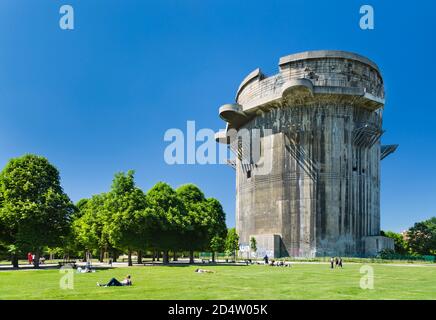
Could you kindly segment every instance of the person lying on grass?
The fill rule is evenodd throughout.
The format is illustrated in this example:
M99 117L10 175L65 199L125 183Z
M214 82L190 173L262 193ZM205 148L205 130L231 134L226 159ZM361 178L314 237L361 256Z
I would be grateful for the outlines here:
M123 280L121 282L116 279L117 278L113 278L106 284L101 284L97 282L97 286L109 287L112 286L131 286L132 284L131 277L130 275L126 275L128 276Z

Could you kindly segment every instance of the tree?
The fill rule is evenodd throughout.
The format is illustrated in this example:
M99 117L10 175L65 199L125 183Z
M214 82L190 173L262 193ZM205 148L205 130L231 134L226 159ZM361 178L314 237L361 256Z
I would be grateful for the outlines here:
M254 252L252 253L256 253L257 251L257 242L255 238L256 237L251 237L250 240L250 249Z
M210 244L210 248L212 252L212 262L215 262L215 253L218 252L222 252L225 250L225 246L226 242L225 243L225 238L219 236L215 236L211 239Z
M76 243L87 252L95 249L104 250L109 244L108 236L105 230L106 223L110 220L109 213L105 206L107 194L93 195L91 199L83 199L78 202L76 206L79 209L78 214L74 215L72 226L72 232Z
M149 247L154 250L159 251L163 251L163 263L169 264L169 250L175 251L181 247L183 241L182 234L186 227L186 211L182 201L174 190L167 183L159 182L150 189L147 193L147 202L148 206L145 211L146 223L148 231Z
M407 235L408 241L408 245L412 252L413 253L423 255L430 255L436 253L436 216L430 219L422 222L415 223L413 227L408 230Z
M207 227L208 247L212 252L212 261L215 262L215 252L223 252L225 249L225 241L227 234L227 228L225 220L225 214L221 204L217 199L212 198L208 198L206 201L207 215L208 219L207 220L208 225Z
M123 173L117 173L114 178L112 185L111 190L108 194L105 202L105 206L109 213L110 218L105 225L105 231L108 237L109 242L116 248L128 251L128 265L132 267L132 251L137 250L139 251L146 247L147 234L146 225L146 216L145 212L146 206L146 197L142 190L135 186L133 170L129 170L127 174Z
M203 193L195 184L186 184L181 186L176 190L178 196L181 200L186 210L186 214L184 220L187 222L183 225L186 227L182 231L184 235L184 248L190 252L190 264L194 263L194 251L201 250L209 247L210 241L210 237L209 239L210 232L209 228L212 224L213 217L207 214L213 211L212 204L207 202Z
M2 204L0 211L0 224L4 225L3 235L10 244L21 250L32 250L35 254L35 267L39 268L39 259L41 251L44 246L54 247L62 245L69 231L70 218L74 210L74 206L61 187L59 172L46 158L30 154L19 158L11 159L0 174L0 191ZM15 249L13 256L13 264L18 267Z
M236 251L238 250L239 246L239 237L237 233L235 228L232 228L228 230L226 241L226 251L230 253L234 256L234 259L236 256Z
M395 253L399 254L404 255L408 253L408 247L407 243L404 239L403 235L401 234L390 231L383 232L382 230L382 235L393 239L394 241L394 245Z
M75 218L76 218L80 217L87 205L91 200L91 199L84 198L84 199L79 200L76 204L76 206L77 210L75 214Z

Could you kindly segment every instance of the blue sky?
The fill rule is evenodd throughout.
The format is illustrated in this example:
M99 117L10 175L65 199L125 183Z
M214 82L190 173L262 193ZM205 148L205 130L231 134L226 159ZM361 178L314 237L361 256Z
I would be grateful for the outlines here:
M175 187L190 181L200 186L208 196L215 197L224 205L229 225L234 225L235 190L234 171L229 167L221 165L166 165L163 156L167 143L162 140L168 128L186 128L186 120L195 120L197 127L217 130L225 126L218 116L218 106L233 101L238 84L249 72L259 66L267 74L277 73L279 57L296 52L319 49L335 49L356 52L368 57L378 64L384 76L387 98L384 114L384 130L383 143L400 143L398 151L383 161L381 199L382 229L400 231L409 227L416 221L436 215L436 172L435 168L436 110L433 95L436 83L435 51L435 1L241 1L229 0L203 1L65 0L0 0L0 168L10 159L28 153L44 155L60 169L63 187L74 201L108 189L115 172L136 169L137 184L146 191L158 181L166 181ZM64 4L73 5L75 12L75 30L67 31L59 29L59 7ZM375 30L359 29L359 7L370 3L375 9Z

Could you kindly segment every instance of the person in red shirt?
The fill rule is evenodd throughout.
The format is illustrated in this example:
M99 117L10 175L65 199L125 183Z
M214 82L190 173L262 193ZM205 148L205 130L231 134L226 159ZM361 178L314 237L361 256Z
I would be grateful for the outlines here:
M30 251L27 256L28 260L28 263L31 264L32 264L33 261L32 254Z

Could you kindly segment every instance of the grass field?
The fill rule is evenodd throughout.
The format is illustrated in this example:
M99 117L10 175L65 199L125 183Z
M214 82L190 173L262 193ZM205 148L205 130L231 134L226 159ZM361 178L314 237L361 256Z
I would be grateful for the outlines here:
M258 265L246 266L211 266L206 268L217 272L212 274L201 274L193 272L197 266L165 266L118 268L98 271L94 273L80 274L74 273L74 289L62 290L59 286L60 278L65 274L60 274L58 270L34 270L0 271L0 299L173 299L351 299L436 299L436 265L420 266L406 265L402 266L373 264L374 276L374 290L364 290L360 288L360 280L363 275L360 271L361 264L348 264L342 269L331 270L327 264L295 264L290 268L262 266ZM97 287L96 282L107 282L112 276L121 280L128 272L132 277L133 287Z

